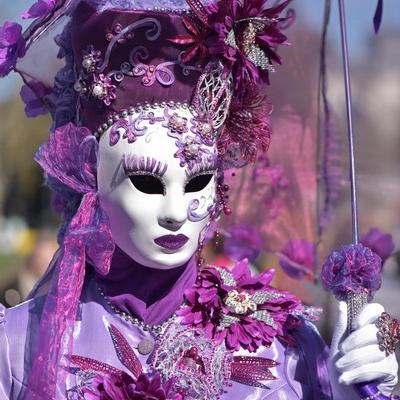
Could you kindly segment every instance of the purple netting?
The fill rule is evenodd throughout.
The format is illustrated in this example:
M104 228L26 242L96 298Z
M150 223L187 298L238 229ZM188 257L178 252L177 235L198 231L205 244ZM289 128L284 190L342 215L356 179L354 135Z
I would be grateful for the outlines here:
M85 273L86 257L90 259L98 273L104 275L108 273L114 248L108 218L100 207L97 193L96 174L97 142L86 128L78 128L70 123L56 130L45 144L41 146L35 158L47 174L72 190L83 195L79 208L67 227L58 258L52 272L46 275L41 283L45 284L49 282L48 275L52 274L51 280L40 322L38 349L29 379L26 399L54 399L58 382L66 382L63 376L58 380L59 374L65 374L65 370L59 367L64 352L72 353L73 339L72 334Z

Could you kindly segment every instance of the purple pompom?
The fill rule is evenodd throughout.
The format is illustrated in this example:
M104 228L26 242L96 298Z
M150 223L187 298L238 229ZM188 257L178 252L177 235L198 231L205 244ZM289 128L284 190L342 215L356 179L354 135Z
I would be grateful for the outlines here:
M330 255L322 268L321 276L323 285L326 290L331 290L339 300L346 300L347 293L351 292L359 294L368 291L370 296L380 288L381 284L382 259L370 249L361 244L344 246Z

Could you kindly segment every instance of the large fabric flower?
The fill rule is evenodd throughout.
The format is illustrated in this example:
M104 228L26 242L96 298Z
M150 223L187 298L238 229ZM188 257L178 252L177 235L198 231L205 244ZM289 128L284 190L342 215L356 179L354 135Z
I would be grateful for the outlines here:
M19 24L12 22L6 21L3 26L0 27L0 77L4 77L15 67L17 59L24 56L26 51L25 46L25 41L22 36L22 28Z
M240 2L233 0L222 0L209 8L209 24L214 33L208 39L209 52L222 60L227 67L232 71L237 89L243 89L248 82L257 83L261 77L264 82L269 83L269 72L274 71L272 62L280 64L281 60L275 49L277 45L286 43L286 36L282 34L279 24L281 20L278 15L283 11L290 1L286 1L279 5L271 8L266 7L268 0L244 0Z
M199 64L201 64L206 54L221 62L227 70L233 74L236 89L243 90L248 83L254 84L261 80L269 84L269 72L274 70L273 63L281 64L281 60L275 49L278 45L286 42L286 38L281 31L281 25L284 18L278 17L291 0L284 1L282 4L267 8L268 0L221 0L203 7L200 1L187 0L198 20L194 22L187 18L185 23L189 35L178 36L171 38L172 42L181 45L191 45L184 53L185 60L190 60L195 57L199 57Z
M366 291L371 295L381 287L381 277L382 261L380 257L370 249L360 243L355 245L347 245L332 253L324 264L321 273L321 277L324 288L333 292L338 299L345 300L349 292L360 294Z
M288 317L299 305L299 300L289 293L276 290L269 285L275 272L270 270L256 276L252 276L246 259L236 265L232 271L218 267L207 267L200 272L196 285L185 293L187 306L177 312L183 317L182 322L201 329L207 337L219 343L224 341L228 349L233 350L246 349L253 353L261 346L269 346L277 335L283 335L283 327Z

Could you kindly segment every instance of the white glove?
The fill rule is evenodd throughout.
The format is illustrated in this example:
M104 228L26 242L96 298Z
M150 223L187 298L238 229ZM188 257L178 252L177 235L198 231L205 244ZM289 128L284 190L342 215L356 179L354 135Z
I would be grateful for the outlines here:
M394 354L387 356L379 347L377 335L378 329L375 324L381 314L384 310L383 306L377 303L367 304L353 322L353 327L354 331L345 339L347 319L347 306L345 302L339 302L339 306L338 323L334 333L331 350L332 361L335 365L339 384L335 391L343 396L343 391L347 391L343 385L351 385L355 383L368 382L375 380L379 382L378 388L384 394L389 395L392 391L397 382L398 363Z

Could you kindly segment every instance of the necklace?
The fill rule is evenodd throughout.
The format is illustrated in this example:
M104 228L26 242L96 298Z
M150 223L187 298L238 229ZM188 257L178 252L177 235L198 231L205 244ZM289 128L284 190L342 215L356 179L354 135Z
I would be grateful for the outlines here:
M170 316L167 320L160 324L156 325L152 325L146 324L141 320L123 311L117 307L113 304L111 302L102 289L98 286L98 290L100 294L104 299L106 303L110 308L113 312L128 322L134 325L139 327L145 331L148 331L156 334L160 334L169 323L176 318L176 313ZM184 303L179 307L182 308Z

